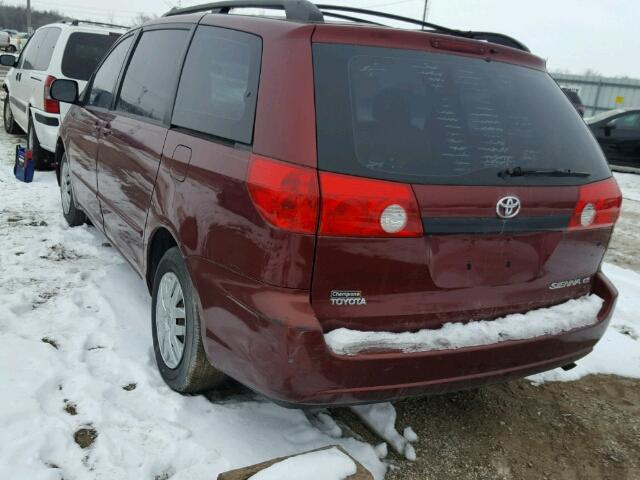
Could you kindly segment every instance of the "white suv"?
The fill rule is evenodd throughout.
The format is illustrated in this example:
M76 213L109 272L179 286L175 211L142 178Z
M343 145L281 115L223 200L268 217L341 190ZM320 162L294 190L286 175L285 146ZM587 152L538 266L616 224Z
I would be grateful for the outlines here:
M49 166L53 159L51 153L55 152L59 126L69 106L52 99L49 94L50 85L56 78L64 78L76 80L82 90L100 60L120 35L127 30L123 27L72 20L47 25L37 29L18 58L8 55L0 55L0 64L13 67L7 74L3 88L6 92L3 111L5 128L8 133L27 132L27 147L32 150L36 169L41 169Z

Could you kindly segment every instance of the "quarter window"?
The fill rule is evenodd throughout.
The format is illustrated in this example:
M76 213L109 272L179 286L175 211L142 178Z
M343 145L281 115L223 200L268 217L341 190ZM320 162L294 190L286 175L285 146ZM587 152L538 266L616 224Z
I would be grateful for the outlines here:
M116 110L144 117L161 122L167 121L173 101L175 84L177 80L181 58L185 47L189 32L185 30L173 29L175 30L153 30L144 32L133 54L129 65L124 77L119 97L116 106Z
M261 59L261 39L254 35L227 29L205 26L199 26L186 58L176 100L172 121L173 125L239 142L248 144L252 142L254 120Z
M108 109L112 105L113 96L117 79L133 39L133 36L129 36L121 41L111 52L102 64L96 73L93 82L89 96L88 104L96 107Z
M75 32L70 35L65 48L62 60L61 67L62 73L67 77L85 81L89 79L96 66L120 35L115 33L107 34L103 34L80 32Z

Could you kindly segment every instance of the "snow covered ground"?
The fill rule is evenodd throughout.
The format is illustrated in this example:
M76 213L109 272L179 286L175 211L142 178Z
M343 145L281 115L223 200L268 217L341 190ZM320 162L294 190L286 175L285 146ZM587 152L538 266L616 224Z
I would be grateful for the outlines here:
M15 182L11 173L14 141L1 132L0 145L0 480L33 480L126 479L137 480L213 480L220 472L331 444L339 444L381 480L386 469L373 446L344 436L327 414L305 415L303 411L283 408L252 394L213 403L203 396L183 396L168 389L157 372L151 344L149 296L143 283L94 227L68 228L61 217L57 184L53 172L37 172L33 184ZM73 438L80 429L79 442L98 434L94 444L83 450Z
M60 212L58 189L53 172L37 172L33 184L21 184L12 177L13 148L18 139L1 132L0 137L0 480L78 480L83 479L188 480L215 479L219 472L327 445L339 444L381 480L385 474L386 445L373 446L345 435L328 412L309 413L281 408L258 396L245 393L213 402L202 396L182 396L170 390L161 380L155 365L151 341L149 313L150 300L144 284L101 235L92 227L68 229ZM593 371L640 377L640 274L608 264L605 269L622 293L611 328L594 352L570 372L554 371L535 377L535 381L574 379ZM416 455L410 443L416 440L415 433L408 427L401 436L394 427L395 411L389 403L373 407L354 408L355 413L408 458ZM640 176L624 176L621 184L626 197L640 199Z

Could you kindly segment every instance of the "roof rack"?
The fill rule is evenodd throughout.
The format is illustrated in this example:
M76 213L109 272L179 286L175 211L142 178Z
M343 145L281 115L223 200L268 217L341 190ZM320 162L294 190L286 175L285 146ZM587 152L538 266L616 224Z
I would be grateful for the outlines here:
M78 26L80 24L85 24L115 28L130 29L130 26L125 26L108 23L91 21L87 20L73 19L65 19L60 22L62 23L69 24L74 26Z
M317 5L305 0L227 0L182 8L174 8L163 16L170 16L193 13L206 12L226 14L235 8L258 8L284 10L287 20L320 23L324 22L324 16L332 17L359 23L381 26L385 25L368 19L344 14L349 13L369 16L403 22L429 29L438 33L461 37L487 41L529 52L528 48L516 39L500 33L486 32L463 31L407 17L360 8L322 4Z
M323 16L319 9L312 3L306 0L229 0L181 8L173 8L163 16L169 16L209 11L212 13L227 13L234 8L259 8L285 10L287 20L294 20L306 22L323 22Z
M423 21L407 17L365 9L351 7L320 4L316 5L324 15L331 15L327 10L332 10L372 16L408 23L419 26L423 28L428 28L436 32L456 36L487 41L529 52L531 51L523 44L517 40L504 34L488 32L462 31ZM353 20L362 22L363 20L358 17ZM366 19L364 23L369 23Z

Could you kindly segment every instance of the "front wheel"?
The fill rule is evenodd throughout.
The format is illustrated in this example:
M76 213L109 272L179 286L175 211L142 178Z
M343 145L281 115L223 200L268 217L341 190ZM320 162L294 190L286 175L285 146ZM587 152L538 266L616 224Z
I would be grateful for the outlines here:
M158 367L164 380L172 389L182 393L195 393L209 390L221 384L226 376L210 364L207 358L202 341L202 327L196 300L196 294L184 261L177 247L173 247L166 252L158 264L154 279L152 302L152 331L155 356Z
M9 53L15 53L17 49L16 50L16 46L15 46L11 44L12 45L9 45L8 49L7 49Z
M76 206L71 180L71 174L69 164L66 153L63 153L60 166L60 185L61 199L63 214L69 226L73 227L81 225L87 221L85 214Z

